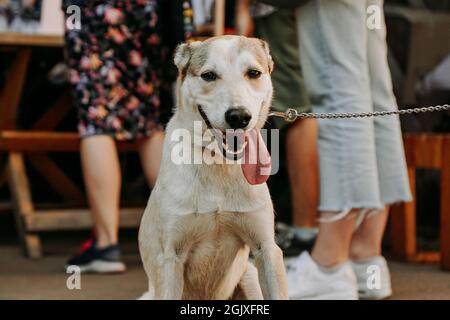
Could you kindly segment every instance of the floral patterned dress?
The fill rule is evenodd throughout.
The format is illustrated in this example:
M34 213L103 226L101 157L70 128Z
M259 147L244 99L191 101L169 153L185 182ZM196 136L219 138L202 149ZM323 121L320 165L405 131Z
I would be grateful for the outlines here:
M117 140L132 140L152 135L152 130L162 128L161 116L162 106L170 109L171 98L166 99L167 103L161 103L162 97L170 97L172 84L176 76L176 71L171 61L173 50L176 44L192 37L192 11L190 1L184 0L106 0L102 1L92 0L65 0L63 8L66 13L69 6L76 5L81 8L81 29L66 29L65 37L67 58L70 69L70 81L73 87L74 102L78 110L79 118L78 129L81 137L104 134L113 136Z

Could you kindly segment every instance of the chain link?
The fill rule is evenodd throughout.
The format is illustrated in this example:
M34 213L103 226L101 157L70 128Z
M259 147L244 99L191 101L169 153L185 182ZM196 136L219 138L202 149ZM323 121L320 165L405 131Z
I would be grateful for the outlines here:
M425 107L412 108L399 110L370 112L356 113L349 112L345 113L301 113L297 112L297 110L290 108L283 112L273 111L269 113L269 116L274 116L283 118L286 122L292 122L298 119L332 119L355 118L362 118L383 116L392 115L417 114L421 113L430 112L446 111L450 110L450 105L446 104L442 105Z

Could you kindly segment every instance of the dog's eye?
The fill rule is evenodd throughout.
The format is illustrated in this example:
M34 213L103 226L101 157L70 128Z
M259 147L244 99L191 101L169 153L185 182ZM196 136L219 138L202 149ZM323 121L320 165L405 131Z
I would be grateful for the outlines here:
M205 81L210 82L215 81L217 78L218 77L217 74L211 71L207 72L201 74L201 78Z
M253 69L251 69L247 71L247 76L251 79L256 79L260 77L262 73L260 71Z

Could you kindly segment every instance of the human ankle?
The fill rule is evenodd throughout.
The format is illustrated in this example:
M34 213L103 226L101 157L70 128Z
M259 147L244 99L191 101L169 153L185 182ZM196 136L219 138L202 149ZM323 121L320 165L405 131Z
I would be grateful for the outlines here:
M105 238L97 238L96 243L96 247L99 249L103 249L110 246L117 244L118 242L117 240Z
M311 255L312 258L315 263L320 267L330 269L330 268L334 268L344 263L348 260L348 257L344 256L332 256L328 254L321 254L313 251Z
M350 249L350 259L354 261L364 261L372 258L376 256L380 256L381 254L381 249L377 248L372 245L359 244L355 244L353 243Z

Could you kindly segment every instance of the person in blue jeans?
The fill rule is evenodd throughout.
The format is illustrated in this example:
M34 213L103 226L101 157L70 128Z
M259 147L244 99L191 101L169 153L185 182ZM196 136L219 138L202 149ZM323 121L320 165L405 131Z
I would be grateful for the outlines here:
M319 233L311 254L304 252L290 264L287 275L290 299L379 299L388 297L392 293L389 270L386 261L381 254L381 244L390 206L395 203L410 201L411 197L398 115L376 118L319 120L318 141L320 182L319 221ZM296 15L300 59L306 86L315 112L357 112L390 111L398 108L393 92L392 82L387 60L386 28L383 12L383 0L259 0L264 3L294 10ZM378 281L371 283L369 277L375 273ZM376 16L370 17L366 12L371 12Z
M390 206L395 203L410 201L411 197L399 119L397 115L376 118L355 119L320 120L318 137L320 173L319 234L311 254L304 253L296 260L288 273L290 296L294 298L353 299L359 298L378 299L389 297L392 292L389 271L386 261L382 256L381 245ZM387 61L386 27L384 19L383 0L312 0L296 10L302 64L313 107L316 112L356 112L391 111L398 108L393 92L391 77ZM379 281L371 284L369 277L375 273ZM372 12L377 16L371 17L366 12Z

